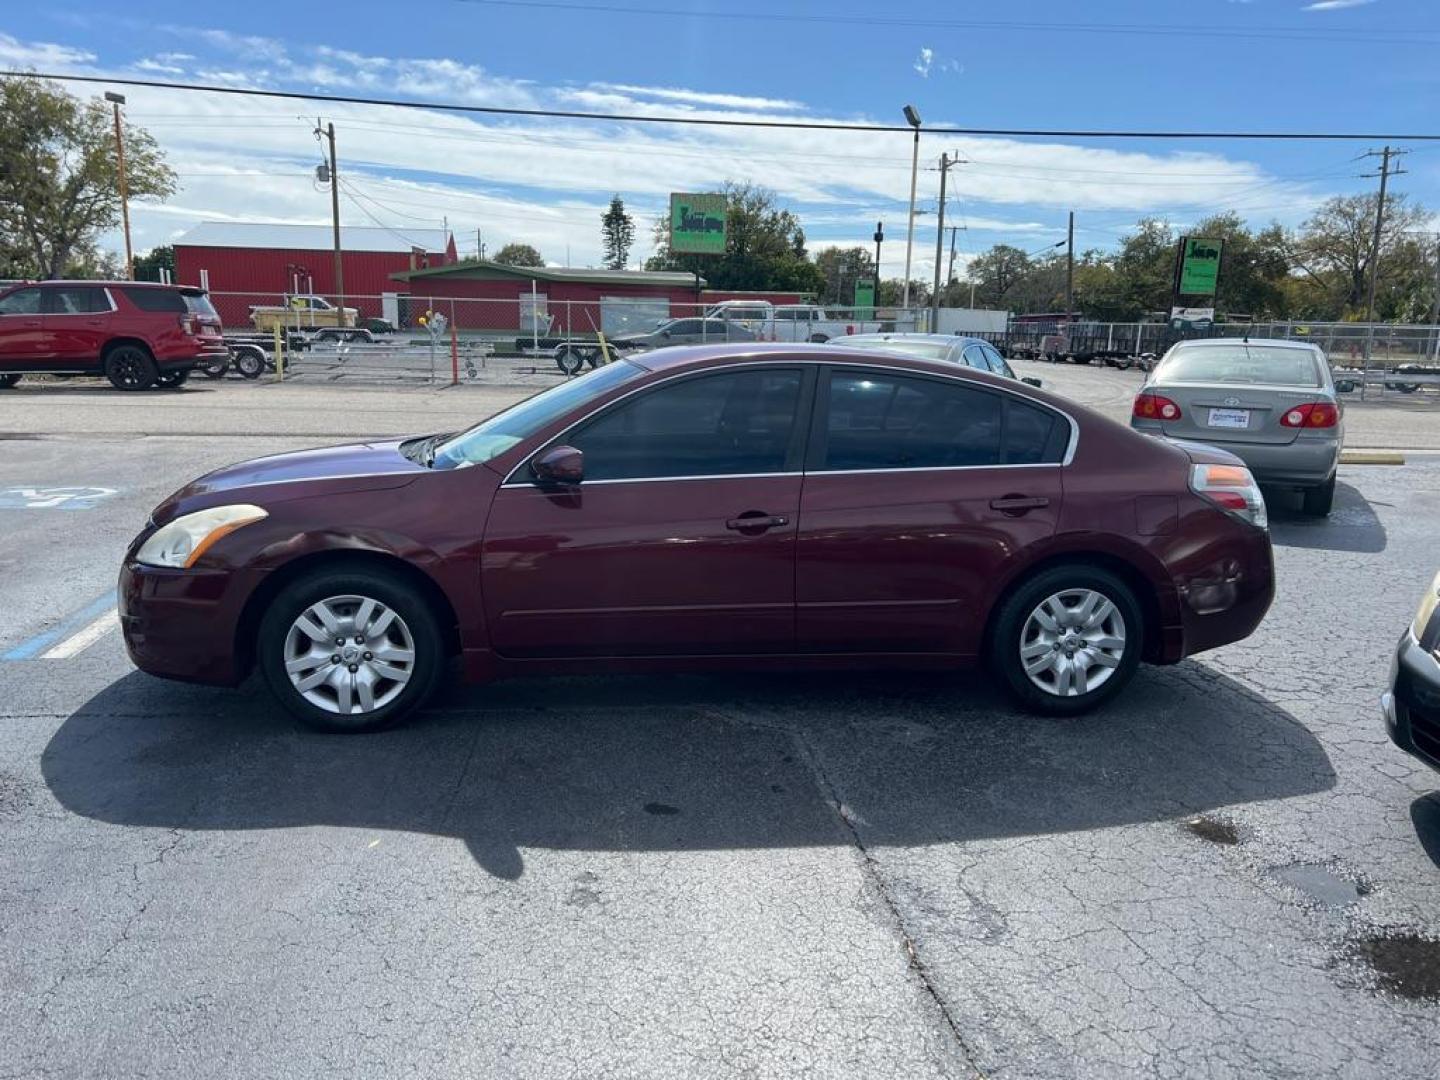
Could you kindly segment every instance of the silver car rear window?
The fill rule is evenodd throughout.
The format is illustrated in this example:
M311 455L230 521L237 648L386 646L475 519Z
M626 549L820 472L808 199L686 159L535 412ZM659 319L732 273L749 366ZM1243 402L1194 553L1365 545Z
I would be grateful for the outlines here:
M1233 344L1196 345L1179 347L1165 359L1156 374L1157 381L1188 383L1260 384L1315 388L1323 385L1316 353L1306 348L1254 347L1238 342Z
M953 346L947 343L906 341L902 339L889 341L869 339L863 341L841 338L830 343L852 348L891 352L928 360L947 360Z

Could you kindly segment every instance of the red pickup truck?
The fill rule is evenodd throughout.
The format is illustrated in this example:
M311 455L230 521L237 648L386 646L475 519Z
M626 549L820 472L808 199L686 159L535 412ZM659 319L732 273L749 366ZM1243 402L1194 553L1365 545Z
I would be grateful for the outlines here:
M0 292L0 389L12 388L24 374L103 375L116 387L123 390L178 387L185 382L193 368L227 355L219 317L204 290L193 287L122 281L55 281L18 284Z

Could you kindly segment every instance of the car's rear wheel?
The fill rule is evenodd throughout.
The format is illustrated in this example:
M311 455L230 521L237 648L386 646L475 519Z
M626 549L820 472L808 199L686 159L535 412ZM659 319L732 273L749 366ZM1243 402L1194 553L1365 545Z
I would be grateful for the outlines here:
M123 344L114 347L105 355L103 370L107 378L118 390L147 390L157 382L158 370L154 360L147 349L138 345Z
M186 370L173 370L160 372L157 376L156 385L161 388L169 389L181 387L189 380L190 372L187 368Z
M1302 497L1304 514L1314 516L1327 516L1332 510L1336 480L1333 475L1326 483L1318 487L1304 489Z
M300 722L324 732L355 733L375 731L394 725L423 704L435 690L444 671L446 656L441 628L427 599L403 578L369 570L322 571L299 579L279 591L262 618L257 639L258 662L273 693Z
M1131 587L1117 575L1098 567L1077 563L1048 568L1027 580L1004 600L995 617L990 645L992 667L1018 704L1030 711L1048 715L1072 716L1093 709L1118 693L1133 675L1143 650L1145 631L1142 609Z
M6 374L0 376L0 390L11 388L17 384L22 377L20 374Z

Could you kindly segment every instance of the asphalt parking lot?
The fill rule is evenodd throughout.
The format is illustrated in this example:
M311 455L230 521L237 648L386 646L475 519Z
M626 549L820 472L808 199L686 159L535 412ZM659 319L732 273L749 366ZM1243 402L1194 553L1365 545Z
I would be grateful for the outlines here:
M255 684L230 692L160 682L132 670L114 628L112 590L120 551L154 504L188 478L227 461L339 439L456 427L534 388L416 389L223 383L137 396L79 384L22 386L0 400L0 1020L0 1077L281 1077L1070 1076L1437 1076L1440 1066L1440 898L1440 778L1387 743L1376 706L1394 644L1437 565L1440 421L1426 395L1353 405L1347 418L1352 445L1410 449L1404 467L1343 466L1332 518L1313 522L1282 497L1271 504L1280 596L1254 638L1167 669L1146 668L1115 705L1076 722L1020 716L980 676L895 674L558 679L453 690L416 724L377 736L341 739L298 732ZM1123 416L1139 373L1022 364L1060 391Z

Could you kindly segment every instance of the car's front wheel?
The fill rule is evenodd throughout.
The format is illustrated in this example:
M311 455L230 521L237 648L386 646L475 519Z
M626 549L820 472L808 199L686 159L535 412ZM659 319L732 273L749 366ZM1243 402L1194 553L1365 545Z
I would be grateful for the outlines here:
M19 374L5 374L0 376L0 390L12 388L19 382L22 376Z
M1142 608L1129 584L1103 568L1077 563L1049 568L1031 577L1005 599L996 614L990 643L992 668L1012 696L1027 710L1048 715L1074 715L1093 709L1118 693L1133 675L1143 650L1145 629Z
M355 733L378 731L399 722L429 699L442 677L446 660L443 634L432 608L422 593L400 577L370 570L342 570L309 574L282 588L261 619L257 642L259 664L273 693L303 724L324 732Z

